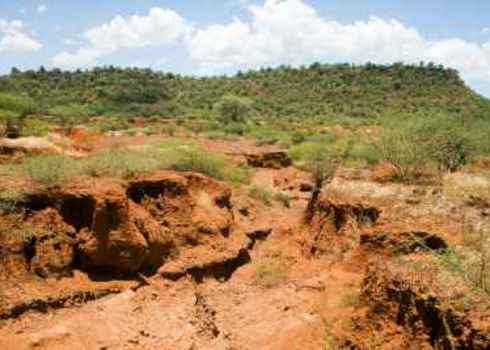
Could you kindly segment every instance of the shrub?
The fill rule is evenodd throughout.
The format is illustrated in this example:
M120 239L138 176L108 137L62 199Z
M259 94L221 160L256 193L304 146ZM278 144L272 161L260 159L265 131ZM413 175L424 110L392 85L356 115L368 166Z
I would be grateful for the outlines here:
M0 190L0 214L9 214L15 212L17 208L17 203L22 199L23 195L22 191L14 188L5 188Z
M398 125L394 128L387 128L383 131L378 145L382 159L388 161L394 165L399 179L408 179L419 173L423 168L432 163L437 165L440 170L447 171L454 171L465 165L474 154L476 149L462 120L449 117L436 115L417 118Z
M69 105L62 105L51 108L49 111L50 114L56 117L57 121L61 123L64 127L69 128L82 124L87 123L89 114L87 107L83 105L77 104L71 104Z
M111 150L96 155L81 162L83 162L82 166L84 174L95 177L104 177L102 176L121 178L125 178L144 172L155 170L159 167L159 163L157 159L147 155L143 152L139 152L128 150Z
M179 171L192 171L201 173L220 180L225 180L233 182L246 182L248 178L248 175L245 170L232 166L229 163L223 156L216 154L206 152L199 149L190 147L186 149L180 149L177 156L168 164L169 168Z
M51 187L55 186L59 186L79 174L80 170L79 165L76 161L66 156L60 155L51 155L47 156L41 156L33 157L24 162L22 166L25 173L34 181Z
M18 95L13 95L4 93L0 93L0 111L3 116L3 120L5 124L5 135L11 138L15 138L21 135L24 119L35 111L34 101L27 97Z
M466 164L474 152L475 148L472 144L471 138L461 120L457 120L453 118L443 117L426 118L414 131L417 140L423 145L427 145L427 151L430 155L433 161L437 163L440 170L449 171L454 172Z
M348 152L348 158L355 160L361 160L365 161L369 164L374 164L380 161L380 156L377 148L372 144L361 141L357 141L352 143L350 148Z
M218 102L213 106L220 120L224 123L242 123L246 121L246 118L250 111L251 103L248 99L231 95L224 95L219 102Z
M400 180L409 180L419 173L427 164L429 160L429 156L426 152L426 148L413 137L415 136L403 130L386 129L383 132L378 143L378 147L381 159L390 163L394 166L396 178Z
M51 127L52 125L48 122L44 120L40 119L29 118L24 120L22 131L22 135L25 136L36 136L41 137L45 136L51 131Z
M272 200L274 195L271 189L270 189L266 187L256 185L252 185L249 189L248 193L250 197L261 202L262 203L267 206L271 206L272 204Z
M321 188L325 180L329 180L334 175L337 165L337 161L331 154L328 143L322 142L306 142L292 147L291 146L289 153L292 159L299 162L299 166L312 174L317 189Z
M94 127L102 132L125 130L129 129L131 126L127 118L123 117L116 116L112 117L106 117L99 121L95 124L92 126Z

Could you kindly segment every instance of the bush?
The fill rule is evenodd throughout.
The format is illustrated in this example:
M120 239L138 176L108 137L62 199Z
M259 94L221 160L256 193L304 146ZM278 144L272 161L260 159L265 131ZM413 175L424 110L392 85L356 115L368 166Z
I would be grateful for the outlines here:
M22 191L18 189L12 188L7 188L3 189L0 189L0 215L5 214L9 214L13 213L17 210L17 206L18 202L22 199L23 195Z
M466 128L462 120L456 120L455 118L441 117L426 118L415 128L414 133L417 141L426 146L432 160L437 163L440 170L453 172L465 165L473 154L476 148L472 143L471 137Z
M365 161L369 164L374 164L380 161L380 156L377 148L372 144L367 143L359 141L352 144L348 153L349 158L356 160L361 160Z
M158 160L143 153L129 150L111 150L98 154L83 161L82 162L83 173L90 176L97 177L106 177L127 178L136 174L150 171L158 169L159 165Z
M129 129L131 126L127 118L123 117L115 116L113 117L106 117L94 124L93 127L101 131L102 132L125 130Z
M5 124L5 136L12 138L20 137L22 131L24 119L35 111L35 106L34 101L27 97L23 96L13 95L4 93L0 93L0 113Z
M291 147L289 151L291 158L299 163L299 166L312 174L314 181L318 189L322 187L324 181L329 180L334 175L337 165L337 159L330 154L329 144L322 142L305 142Z
M31 118L29 118L24 120L22 131L22 135L25 136L34 136L41 137L45 136L51 131L51 127L52 125L48 122L44 120Z
M396 178L400 180L408 180L420 173L422 169L426 166L429 160L429 155L424 151L426 151L425 147L414 138L414 135L403 130L396 130L388 129L383 132L378 143L378 147L381 157L381 159L390 163L394 166Z
M464 166L474 154L476 149L469 133L470 125L464 125L463 120L444 116L428 116L408 121L393 128L384 129L378 144L382 159L393 164L396 170L398 179L408 179L414 176L429 164L436 164L441 171L455 171Z
M65 128L70 128L86 123L88 120L89 113L87 108L83 105L77 104L72 104L68 105L63 105L54 107L49 110L50 114L56 117L57 121L61 123Z
M58 155L51 155L47 156L39 156L28 159L22 166L24 171L33 181L52 187L61 185L65 182L76 176L80 173L80 168L78 163L74 160L66 156Z
M239 183L248 181L248 175L245 170L235 167L230 165L226 158L225 158L220 155L210 153L194 148L188 148L186 149L180 149L177 156L168 165L169 168L179 171L189 171L198 172L209 176L219 180L224 180Z
M219 102L214 105L214 109L218 115L219 119L224 123L244 123L248 114L250 113L251 104L250 100L232 95L224 95Z

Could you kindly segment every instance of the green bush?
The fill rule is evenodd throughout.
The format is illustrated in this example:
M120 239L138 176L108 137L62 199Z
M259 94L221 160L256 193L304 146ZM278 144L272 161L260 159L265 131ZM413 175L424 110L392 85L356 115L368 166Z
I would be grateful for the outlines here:
M71 158L61 155L50 155L48 156L38 156L30 158L22 164L23 171L34 181L51 187L58 186L78 175L80 171L79 163Z
M84 105L78 104L70 104L68 105L61 105L51 108L48 113L55 117L57 121L67 128L71 128L79 125L84 124L88 121L89 113L88 109Z
M251 104L250 100L232 95L224 95L219 102L214 105L214 109L218 115L218 118L224 123L244 123L249 112L250 112Z
M239 183L246 182L248 179L248 173L243 169L230 165L227 159L220 155L211 153L195 148L190 148L186 149L179 149L178 156L173 159L168 166L170 168L179 171L189 171L198 172L209 176L219 180L228 181Z
M14 138L21 136L24 120L27 116L35 111L35 105L33 100L28 97L4 93L0 93L0 114L5 125L4 132L7 137Z
M361 160L365 161L369 164L374 164L380 161L380 156L377 148L372 144L361 141L359 141L351 144L348 154L348 158L355 160Z
M30 118L28 118L24 120L22 131L22 135L25 136L33 136L42 137L47 135L51 130L52 124L44 120L40 119Z
M5 188L0 190L0 215L5 214L10 214L16 211L18 202L22 199L23 195L22 191L18 189L12 188Z
M82 170L84 174L94 177L106 177L127 178L137 174L155 170L159 168L159 162L156 158L149 156L143 152L139 152L128 150L110 150L96 155L82 161Z
M445 171L455 171L465 165L476 153L478 147L473 137L473 133L477 134L471 123L465 123L461 118L433 115L410 120L392 127L385 128L378 143L381 156L383 160L388 161L394 165L399 179L408 179L414 176L430 164L436 164L439 169Z
M419 121L413 131L416 141L424 145L431 158L438 166L439 170L450 171L456 171L468 162L475 152L476 146L473 142L471 132L471 125L466 125L462 119L442 116L436 116Z
M114 116L112 117L106 117L92 125L91 126L103 132L115 131L126 130L130 128L131 126L127 118L120 116Z
M428 163L430 159L423 144L419 143L413 134L404 130L386 129L383 132L378 143L378 147L381 157L381 159L390 163L394 166L396 179L403 180L413 179Z

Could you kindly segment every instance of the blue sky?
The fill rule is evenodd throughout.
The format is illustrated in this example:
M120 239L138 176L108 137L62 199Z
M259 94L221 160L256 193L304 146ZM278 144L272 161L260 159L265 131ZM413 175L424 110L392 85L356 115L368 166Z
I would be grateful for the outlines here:
M213 1L209 0L139 0L97 1L39 0L0 0L0 73L6 73L14 66L23 69L36 68L41 65L66 69L87 68L97 65L139 66L191 74L216 74L285 63L294 65L307 64L315 61L364 63L368 61L382 63L432 61L458 69L467 83L481 93L490 97L490 0L424 0L236 0Z

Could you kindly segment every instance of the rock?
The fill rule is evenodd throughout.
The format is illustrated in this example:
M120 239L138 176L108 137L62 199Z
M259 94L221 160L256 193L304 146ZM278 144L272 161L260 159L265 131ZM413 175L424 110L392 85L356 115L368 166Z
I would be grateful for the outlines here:
M48 140L44 138L38 137L20 137L22 138L10 139L4 138L0 139L0 154L10 155L21 154L31 154L54 153L60 153L63 151L57 146Z
M292 165L292 161L287 152L285 151L262 151L264 152L249 153L245 155L248 165L253 167L262 168L271 168L278 169L287 167Z

